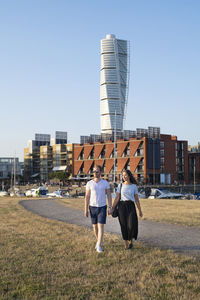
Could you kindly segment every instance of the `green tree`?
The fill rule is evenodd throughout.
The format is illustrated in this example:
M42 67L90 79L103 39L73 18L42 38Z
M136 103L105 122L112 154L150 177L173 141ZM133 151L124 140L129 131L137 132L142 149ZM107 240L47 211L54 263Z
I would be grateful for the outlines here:
M68 171L57 171L49 173L49 179L59 179L61 183L62 181L63 185L68 178L69 178L70 174L70 172Z

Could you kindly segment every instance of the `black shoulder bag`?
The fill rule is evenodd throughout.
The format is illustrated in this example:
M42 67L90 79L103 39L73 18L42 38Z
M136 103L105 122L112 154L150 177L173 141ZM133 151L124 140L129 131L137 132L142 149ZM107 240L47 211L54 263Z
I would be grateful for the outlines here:
M112 217L114 218L118 217L119 213L118 212L118 207L119 201L115 208L113 212L112 213ZM120 195L119 202L121 198L121 190L122 184L120 184Z

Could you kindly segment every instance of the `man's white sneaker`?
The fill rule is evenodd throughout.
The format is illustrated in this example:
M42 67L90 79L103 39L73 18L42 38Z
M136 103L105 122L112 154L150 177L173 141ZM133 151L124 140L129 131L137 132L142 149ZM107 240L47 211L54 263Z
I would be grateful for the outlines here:
M98 253L102 253L103 251L101 247L102 246L97 246L96 250Z
M96 242L95 249L97 249L98 243L99 242ZM103 243L101 243L101 248L103 245Z

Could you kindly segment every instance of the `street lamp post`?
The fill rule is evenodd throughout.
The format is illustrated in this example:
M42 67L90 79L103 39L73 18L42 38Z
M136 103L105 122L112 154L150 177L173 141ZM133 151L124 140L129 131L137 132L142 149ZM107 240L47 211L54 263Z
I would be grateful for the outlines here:
M195 162L196 164L195 158L194 156L194 194L196 191L196 182L195 173L196 169Z
M155 185L155 148L154 139L152 139L153 143L153 185Z
M16 182L16 154L14 157L14 188L15 190Z
M116 110L115 112L115 121L114 136L114 178L113 183L114 181L114 186L115 188L116 178Z

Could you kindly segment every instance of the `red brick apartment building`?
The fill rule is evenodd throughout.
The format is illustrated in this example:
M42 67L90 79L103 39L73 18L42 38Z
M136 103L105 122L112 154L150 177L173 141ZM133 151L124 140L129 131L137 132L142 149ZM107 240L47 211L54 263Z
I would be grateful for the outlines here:
M112 181L114 177L114 164L116 167L115 172L117 179L119 179L123 169L129 169L134 175L138 182L142 183L159 184L188 183L188 146L187 141L178 141L176 136L161 134L159 138L150 138L144 137L139 139L137 138L131 138L128 140L116 140L116 153L114 153L115 142L111 141L97 142L81 144L74 144L73 155L73 176L87 177L89 178L93 176L93 168L95 164L101 165L103 172L103 176Z
M197 183L195 184L200 184L200 152L190 152L188 153L189 171L189 183L192 184Z

